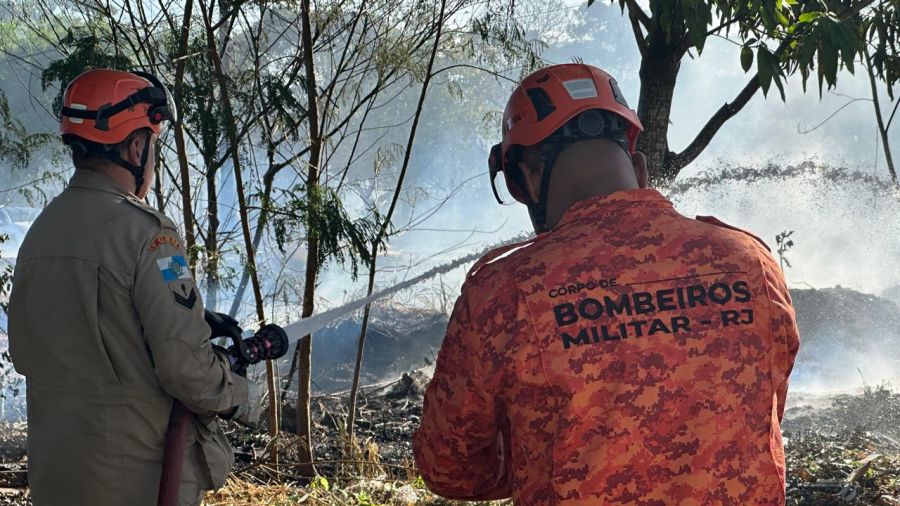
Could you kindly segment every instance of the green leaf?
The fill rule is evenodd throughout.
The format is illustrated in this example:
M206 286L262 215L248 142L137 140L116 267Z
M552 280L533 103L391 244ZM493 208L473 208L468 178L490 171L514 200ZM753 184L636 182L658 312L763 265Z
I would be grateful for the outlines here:
M767 47L760 47L757 52L757 78L762 88L765 96L767 95L775 69L772 65L770 58L771 54Z
M753 62L753 50L748 46L744 46L741 51L740 60L741 58L741 65L745 73L749 71L752 66Z
M798 19L798 23L810 23L814 21L823 15L823 13L819 11L813 12L807 12L800 15Z
M805 95L807 89L807 84L809 76L809 67L801 66L800 68L802 88Z
M314 489L322 489L326 491L330 490L330 485L327 478L320 476L316 476L310 484L310 487Z
M781 10L777 10L776 13L775 13L779 23L784 27L788 27L790 24L788 20L785 16Z
M824 38L820 42L818 54L818 62L820 69L820 97L822 92L822 83L823 79L827 83L830 90L835 85L837 76L838 66L838 53L828 38Z
M851 73L854 73L854 62L857 54L860 49L860 40L858 39L859 33L846 23L840 23L832 33L832 42L839 41L839 45L844 65Z
M782 101L786 101L786 97L784 87L781 76L777 75L773 76L774 81L779 91L780 96L782 100Z

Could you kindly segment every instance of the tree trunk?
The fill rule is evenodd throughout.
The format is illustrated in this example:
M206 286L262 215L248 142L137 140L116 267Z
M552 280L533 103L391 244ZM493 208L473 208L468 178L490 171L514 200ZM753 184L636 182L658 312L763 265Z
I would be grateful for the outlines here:
M258 249L264 232L266 228L268 213L268 205L273 189L274 174L267 173L263 176L264 188L263 195L260 202L260 207L253 239L253 244L254 250ZM250 278L250 272L245 266L228 314L235 318L242 302L246 288Z
M206 177L207 201L207 215L208 219L205 246L207 258L206 270L206 307L213 311L217 311L218 301L218 237L217 233L219 226L217 181L216 172L212 168Z
M655 186L666 185L673 181L678 172L677 168L667 167L665 163L669 150L667 139L672 103L676 81L680 68L680 58L672 47L667 47L660 42L657 46L651 43L646 56L642 59L640 69L641 87L638 108L638 114L645 130L639 139L637 148L646 155L648 168L651 178L651 183Z
M870 54L867 46L863 45L863 51L865 59L865 66L870 82L873 104L878 128L885 155L887 167L891 178L894 184L899 186L897 173L893 161L888 130L884 123L877 86Z
M355 419L361 366L363 358L365 342L371 309L371 303L365 305L365 307L358 340L358 346L353 378L350 393L350 397L348 409L348 418L346 428L350 447L352 452L353 447ZM378 244L374 242L371 252L371 260L369 266L368 288L366 296L371 296L373 292L376 272L377 260Z
M372 243L367 296L371 296L373 292L377 263L378 250L388 236L388 230L401 193L410 162L415 137L433 74L434 63L439 49L446 10L446 0L442 0L437 23L434 42L426 70L412 125L408 137L404 158L389 208ZM371 308L371 303L367 303L365 307L358 345L358 349L350 397L349 413L347 427L349 443L352 452L357 397L365 340Z
M310 0L301 0L301 7L303 58L306 75L306 87L310 148L306 181L307 197L312 204L314 198L313 193L319 186L319 170L322 142L318 111L318 97L312 41L313 37L311 23ZM296 412L297 416L297 430L302 442L298 447L298 456L301 463L298 469L301 476L314 476L316 472L313 464L314 460L311 436L311 335L302 336L299 346L298 389ZM317 231L307 227L307 262L305 275L302 317L307 318L313 314L316 283L319 266L319 249Z
M301 464L299 468L300 476L312 477L316 475L311 435L312 428L311 417L311 354L312 350L311 335L302 336L298 344L297 395L296 415L297 419L297 433L302 440L298 448L298 454ZM302 317L307 318L313 314L315 290L318 268L318 241L315 234L309 234L307 242L307 252L308 256L304 284L304 294L302 312Z
M236 191L238 199L238 209L247 257L256 304L256 313L259 322L262 326L266 322L263 300L249 224L247 203L243 186L243 178L235 120L225 74L224 74L210 17L203 0L199 0L206 30L207 48L221 94L227 134L234 171ZM269 429L271 437L277 436L279 426L277 404L278 395L277 390L278 383L272 361L267 360L266 367L269 401ZM271 462L277 468L277 446L273 445Z
M157 210L161 213L165 214L165 206L162 185L162 176L161 161L158 157L155 167L156 179L154 187L154 192Z
M186 62L185 56L187 53L193 8L193 0L186 0L185 5L179 43L178 58L176 66L174 85L174 98L178 112L173 125L176 150L178 159L181 182L182 211L183 215L185 236L185 248L188 254L192 276L196 275L195 263L191 257L194 253L195 238L191 196L191 186L187 150L184 136L182 111L183 107L181 99Z

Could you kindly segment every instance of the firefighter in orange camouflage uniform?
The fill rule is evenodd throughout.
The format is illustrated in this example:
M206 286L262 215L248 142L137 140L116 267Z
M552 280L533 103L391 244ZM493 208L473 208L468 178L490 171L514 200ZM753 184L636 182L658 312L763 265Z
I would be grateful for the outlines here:
M648 184L646 158L634 150L642 124L627 104L614 79L600 69L580 64L550 66L528 76L512 94L504 113L502 142L491 151L491 176L503 172L511 196L527 205L537 236L533 240L492 251L471 268L457 302L426 395L421 424L413 439L415 458L426 484L433 492L451 499L484 500L514 497L516 505L752 505L777 505L785 503L785 461L780 429L789 376L799 345L795 316L783 275L765 244L756 237L710 217L686 218Z

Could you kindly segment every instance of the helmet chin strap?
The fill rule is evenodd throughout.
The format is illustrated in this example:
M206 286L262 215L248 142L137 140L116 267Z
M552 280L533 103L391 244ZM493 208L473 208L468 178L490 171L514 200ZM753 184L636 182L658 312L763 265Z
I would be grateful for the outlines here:
M527 205L528 211L536 233L542 233L548 231L548 227L546 222L547 206L551 173L557 158L565 146L558 146L550 143L541 147L541 155L543 163L543 169L538 202Z
M149 135L144 145L141 157L140 165L136 165L122 158L115 152L105 151L94 153L94 155L114 163L126 169L131 173L135 180L135 187L134 194L137 195L141 188L144 182L144 168L149 158L150 137Z
M527 205L528 211L536 233L543 233L549 230L546 220L547 208L550 182L552 170L560 153L572 142L558 143L551 142L541 146L541 155L543 162L544 168L541 179L540 192L538 202ZM617 143L626 153L630 159L633 157L622 140L610 139Z

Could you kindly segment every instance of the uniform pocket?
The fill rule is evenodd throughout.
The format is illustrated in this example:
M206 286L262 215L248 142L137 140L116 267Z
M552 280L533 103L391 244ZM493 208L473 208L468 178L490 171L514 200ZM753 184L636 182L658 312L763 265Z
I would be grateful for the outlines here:
M101 329L99 318L99 312L101 305L101 297L100 288L102 284L100 268L98 264L94 277L94 284L92 288L95 295L93 299L94 303L89 309L91 310L90 315L91 324L94 334L94 338L97 344L98 354L107 367L111 376L116 383L121 383L119 375L114 365Z
M233 452L225 434L219 428L217 416L205 416L195 415L193 418L196 431L196 439L200 450L199 455L201 475L197 477L203 490L216 489L224 485L226 479L234 463Z

